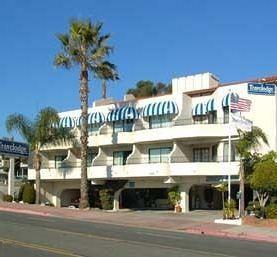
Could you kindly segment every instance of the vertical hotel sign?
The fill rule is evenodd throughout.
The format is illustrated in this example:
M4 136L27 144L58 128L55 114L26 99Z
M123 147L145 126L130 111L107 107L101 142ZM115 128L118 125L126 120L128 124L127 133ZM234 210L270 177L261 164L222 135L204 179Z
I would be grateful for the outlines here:
M275 84L263 83L248 83L248 92L249 94L264 95L268 95L270 96L275 95L276 86Z

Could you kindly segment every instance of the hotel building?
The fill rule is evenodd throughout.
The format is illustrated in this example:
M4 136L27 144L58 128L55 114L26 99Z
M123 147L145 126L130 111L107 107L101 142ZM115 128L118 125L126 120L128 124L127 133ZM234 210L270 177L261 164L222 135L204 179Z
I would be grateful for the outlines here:
M181 205L183 213L195 209L219 209L221 205L221 195L211 186L226 179L229 173L232 177L232 195L234 199L238 188L238 181L239 163L235 148L235 143L238 138L237 129L229 124L229 103L232 95L252 100L251 111L242 114L265 132L269 141L269 146L264 146L259 150L264 153L270 150L277 150L277 130L276 126L277 112L275 88L276 77L271 77L242 82L223 84L211 73L205 73L172 79L172 93L138 100L131 95L125 95L123 102L110 99L103 99L95 101L89 109L88 170L88 178L90 182L90 190L95 206L97 206L97 190L103 186L113 182L121 185L114 195L114 210L121 208L167 208L167 189L177 184L181 193ZM51 202L56 206L70 206L79 196L81 166L80 153L80 148L72 145L60 145L43 149L41 176L41 186L42 200ZM61 120L60 125L74 130L79 139L80 133L80 109L60 113ZM231 163L228 162L228 136L230 132L232 137L231 152ZM30 167L28 173L28 180L35 180L35 171ZM251 198L251 190L246 190L246 197Z

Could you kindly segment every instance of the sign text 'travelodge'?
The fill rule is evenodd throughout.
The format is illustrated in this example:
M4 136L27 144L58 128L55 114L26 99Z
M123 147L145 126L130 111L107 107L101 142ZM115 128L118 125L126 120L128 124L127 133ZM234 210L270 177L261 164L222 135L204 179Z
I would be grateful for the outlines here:
M268 95L275 95L275 84L261 83L248 83L248 93L251 94Z
M12 141L2 140L0 138L0 154L16 156L20 157L28 157L29 155L29 148L27 144Z

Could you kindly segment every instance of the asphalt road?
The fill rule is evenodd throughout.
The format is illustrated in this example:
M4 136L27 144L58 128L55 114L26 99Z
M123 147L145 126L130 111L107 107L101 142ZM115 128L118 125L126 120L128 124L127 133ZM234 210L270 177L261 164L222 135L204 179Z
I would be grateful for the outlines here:
M73 256L77 257L81 256L104 257L163 257L167 256L174 257L180 256L185 257L250 257L276 257L277 249L277 245L273 244L217 238L203 235L192 235L181 232L170 232L151 229L132 228L128 227L79 221L66 219L35 216L4 212L0 212L0 257L7 257L56 256Z

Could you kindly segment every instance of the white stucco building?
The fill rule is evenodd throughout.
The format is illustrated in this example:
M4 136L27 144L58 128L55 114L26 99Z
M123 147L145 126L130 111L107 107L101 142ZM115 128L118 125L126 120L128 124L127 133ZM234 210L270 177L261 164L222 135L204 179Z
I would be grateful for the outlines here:
M172 93L165 95L143 99L136 99L128 94L123 101L114 101L110 99L95 101L89 111L89 121L90 125L89 140L88 178L91 182L93 195L96 196L97 187L111 181L122 181L123 188L119 189L115 194L114 209L123 208L161 208L167 206L167 189L175 184L168 183L173 181L178 184L181 192L181 204L183 212L199 208L208 208L213 209L220 208L221 203L220 196L211 186L227 176L229 172L235 178L238 174L239 166L234 147L232 147L231 165L228 164L228 134L231 133L234 144L237 138L237 132L235 128L229 129L228 118L228 106L230 102L230 92L252 101L251 111L242 115L251 120L255 126L259 126L267 134L270 145L260 151L277 150L277 130L276 126L277 112L275 85L272 84L277 78L273 77L237 83L221 84L217 78L209 72L190 76L172 79ZM42 197L57 206L66 206L72 203L79 196L80 178L80 148L63 145L48 148L43 150L43 163L41 174ZM60 114L62 126L71 127L79 136L80 110L72 110ZM29 180L35 180L35 173L34 169L29 169L28 176ZM232 192L234 196L238 188L235 181Z

